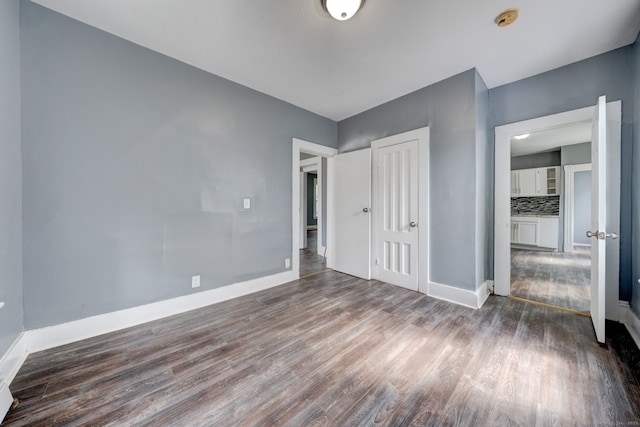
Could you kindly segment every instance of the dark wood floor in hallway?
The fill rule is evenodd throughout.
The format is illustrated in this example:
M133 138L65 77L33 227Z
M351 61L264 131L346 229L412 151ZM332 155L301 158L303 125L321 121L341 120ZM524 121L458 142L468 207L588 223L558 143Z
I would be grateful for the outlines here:
M631 373L635 368L622 365L612 346L602 347L596 344L589 318L491 296L481 310L469 309L376 281L366 281L330 271L275 288L136 327L30 355L10 387L22 403L6 417L4 426L146 425L150 426L269 425L464 425L468 426L597 425L626 425L639 419L639 384Z
M590 312L590 270L591 266L590 257L590 247L576 246L573 253L568 253L511 248L511 295L535 301L579 311Z

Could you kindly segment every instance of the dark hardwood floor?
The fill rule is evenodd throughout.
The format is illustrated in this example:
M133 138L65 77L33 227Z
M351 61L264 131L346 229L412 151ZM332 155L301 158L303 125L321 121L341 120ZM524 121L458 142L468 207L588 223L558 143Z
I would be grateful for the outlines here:
M511 248L511 295L535 301L579 311L588 312L590 308L590 247L576 246L573 253L564 253Z
M640 419L638 382L631 380L637 367L627 365L615 350L634 344L619 342L597 345L589 318L493 296L481 310L469 309L380 282L362 280L330 271L275 288L161 320L30 355L10 387L21 404L8 414L3 426L98 425L131 426L292 425L461 425L468 426L599 425L631 425Z

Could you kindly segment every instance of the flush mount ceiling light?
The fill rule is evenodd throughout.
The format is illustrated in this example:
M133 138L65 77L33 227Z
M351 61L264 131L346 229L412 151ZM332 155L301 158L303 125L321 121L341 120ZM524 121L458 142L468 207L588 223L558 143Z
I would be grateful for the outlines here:
M322 0L322 4L325 9L333 18L337 20L344 21L349 19L355 15L361 7L365 0Z
M518 17L519 10L514 8L512 9L508 9L499 14L495 20L496 24L500 27L504 27L509 25L513 23Z
M529 134L523 134L519 135L512 137L517 140L523 140L529 137L531 135Z

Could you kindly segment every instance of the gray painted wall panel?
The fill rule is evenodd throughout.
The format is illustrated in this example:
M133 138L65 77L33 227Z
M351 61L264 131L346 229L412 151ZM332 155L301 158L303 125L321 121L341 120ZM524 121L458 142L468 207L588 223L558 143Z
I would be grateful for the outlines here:
M22 236L21 190L22 186L21 169L20 88L20 51L19 0L5 0L0 3L0 301L6 304L0 310L0 360L23 328Z
M511 157L511 170L515 170L544 167L553 166L560 166L561 164L560 151L554 151L552 152L537 153L529 155Z
M633 292L632 307L635 313L640 316L640 213L640 34L633 47L633 62L634 94L635 108L633 117L634 121L633 143L633 147L632 198L631 204L632 208L633 250L633 263L632 280ZM629 175L623 175L623 181L628 178Z
M595 105L599 95L606 95L608 101L622 100L621 182L620 255L620 298L626 300L631 299L631 200L632 148L634 114L633 81L633 70L632 65L633 49L630 45L595 57L490 90L490 100L492 115L492 126L496 126Z
M291 145L293 137L335 147L337 126L334 122L138 46L28 2L22 2L23 79L22 83L23 111L25 322L27 328L36 328L192 293L191 275L202 275L200 291L284 271L284 258L291 256ZM252 210L242 210L242 198L252 198Z
M565 146L561 148L561 165L569 165L586 164L591 163L591 145L590 141L585 143Z
M470 70L440 82L346 119L338 123L338 146L341 153L369 147L373 140L426 126L430 126L430 281L469 290L476 290L475 241L475 224L476 200L475 193L476 149L475 145L476 129L475 70Z
M483 284L486 278L488 266L489 236L488 232L491 227L492 217L488 201L489 183L493 184L493 174L488 167L490 154L489 147L490 134L489 127L489 104L488 89L480 74L475 70L476 123L476 134L475 138L476 152L476 178L475 182L476 200L476 235L475 239L476 249L476 288Z

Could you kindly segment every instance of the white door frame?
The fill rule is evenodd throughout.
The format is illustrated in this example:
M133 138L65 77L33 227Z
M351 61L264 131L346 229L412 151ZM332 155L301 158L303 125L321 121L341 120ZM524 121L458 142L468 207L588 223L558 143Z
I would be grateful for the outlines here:
M564 207L564 252L573 252L574 230L574 216L575 212L574 201L574 178L576 172L591 171L592 168L590 163L584 164L568 165L564 166L564 196L565 200Z
M510 164L510 136L545 130L572 123L591 120L596 106L592 106L574 110L495 127L494 230L494 293L505 296L510 295ZM609 223L606 229L619 233L620 209L620 179L621 111L621 100L607 103L608 140L607 153L607 219ZM606 302L606 319L619 320L619 239L616 244L609 244L607 252L607 279Z
M292 209L291 213L292 235L292 241L291 268L295 275L299 278L300 260L299 251L298 247L300 239L300 173L300 153L303 152L317 156L329 158L337 154L337 149L321 145L295 138L292 138ZM327 232L327 252L330 251L331 245L330 234ZM330 193L331 189L328 184L327 195L327 200L330 201ZM329 260L330 259L327 255L327 267L330 267ZM332 217L328 214L328 226ZM322 241L322 236L318 235L318 240Z
M421 128L388 137L372 141L373 157L374 161L372 169L372 206L371 213L372 235L371 266L372 278L378 279L378 266L376 262L378 243L378 235L375 225L377 221L377 213L381 210L378 198L378 178L376 161L378 150L384 147L391 146L412 139L418 139L418 216L418 293L429 294L429 174L429 127Z

